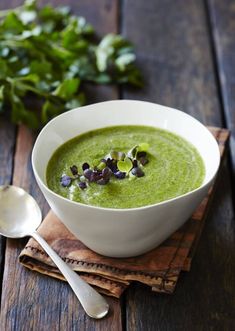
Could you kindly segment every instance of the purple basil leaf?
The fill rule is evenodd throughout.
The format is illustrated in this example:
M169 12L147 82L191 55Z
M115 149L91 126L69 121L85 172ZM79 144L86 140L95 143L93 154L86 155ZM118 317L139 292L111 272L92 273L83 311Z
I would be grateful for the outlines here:
M60 180L61 185L64 187L68 187L71 183L72 181L71 177L67 176L68 175L63 175Z

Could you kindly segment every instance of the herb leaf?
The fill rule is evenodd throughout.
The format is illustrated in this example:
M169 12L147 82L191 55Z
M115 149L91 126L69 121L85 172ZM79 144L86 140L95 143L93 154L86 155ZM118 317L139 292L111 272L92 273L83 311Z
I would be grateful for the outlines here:
M149 145L148 143L141 143L139 144L137 150L138 148L138 152L147 152L148 151L150 146Z
M122 161L123 160L121 160L117 162L117 166L119 171L127 173L130 173L128 172L132 169L133 165L131 160L127 157Z
M50 5L38 8L35 0L26 0L23 5L14 9L0 11L0 111L11 111L11 118L14 123L24 123L33 128L38 128L55 116L69 109L85 105L86 99L83 88L86 82L91 82L97 84L124 84L128 83L138 87L143 85L140 73L135 64L135 56L132 44L120 35L108 34L100 40L95 36L94 28L83 17L72 15L69 6L62 6L55 8ZM33 99L31 105L38 104L39 106L29 110L28 99Z

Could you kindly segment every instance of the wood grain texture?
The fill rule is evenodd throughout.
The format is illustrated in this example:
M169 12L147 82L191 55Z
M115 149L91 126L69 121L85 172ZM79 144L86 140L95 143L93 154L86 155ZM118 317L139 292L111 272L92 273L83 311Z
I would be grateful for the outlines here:
M128 290L127 301L127 331L135 330L162 331L180 331L184 330L197 331L206 331L210 330L217 331L233 331L235 323L235 304L234 300L235 292L235 280L234 276L235 264L235 255L234 251L235 239L235 228L230 189L229 175L226 167L224 167L223 174L218 184L218 188L211 211L209 215L195 256L192 264L192 268L190 272L181 275L179 282L173 295L153 294L146 287L138 285L134 286Z
M147 1L137 0L124 0L122 15L122 33L130 39L136 45L138 62L144 74L145 82L145 87L140 91L130 91L122 93L125 98L141 99L151 101L182 110L194 116L205 124L210 125L220 126L222 122L216 83L212 58L212 51L210 43L207 18L203 0L177 0L179 1L169 0L164 1L158 0Z
M0 185L10 184L12 179L13 161L14 150L15 144L15 129L14 125L10 124L8 119L2 116L0 118ZM0 294L1 292L1 285L4 265L5 247L6 241L4 237L0 236Z
M41 277L36 273L31 272L27 270L18 263L18 257L20 252L26 244L26 239L20 240L7 239L2 294L1 319L0 330L27 330L40 330L44 331L57 330L103 330L108 326L113 325L114 329L121 330L121 309L120 302L114 299L108 298L111 309L110 313L107 318L100 321L94 321L86 316L78 301L67 284L63 282L55 281L48 277ZM17 142L15 156L15 161L13 183L22 187L34 196L42 209L44 214L48 211L48 207L38 188L33 176L31 167L30 158L34 137L31 131L22 125L18 132Z
M21 0L10 0L12 1L5 0L1 0L0 4L0 8L1 10L5 10L9 8L14 8L22 4L24 2Z
M10 184L12 177L13 163L13 159L15 143L15 129L14 125L10 124L9 120L6 118L2 116L0 116L0 185L9 184Z
M7 246L5 258L5 271L4 271L0 330L30 330L41 331L82 330L121 330L122 326L120 302L112 298L108 298L110 306L110 312L108 316L102 320L98 321L88 318L85 314L69 286L64 282L53 280L48 277L42 277L37 274L27 270L18 263L18 256L25 244L27 240L7 240ZM30 162L32 146L35 138L29 130L22 126L18 133L15 157L14 177L13 181L15 185L20 185L34 196L42 209L44 214L48 211L48 207L38 188L33 176ZM82 6L78 13L85 16L99 29L101 33L116 31L117 21L117 8L116 1L110 1L100 0L96 2L87 1L81 1ZM99 89L92 90L93 100L98 100L100 96L111 99L117 97L117 90L113 88L104 88L101 93ZM22 1L4 1L0 5L3 9L15 6L22 3ZM77 13L77 1L66 1L66 4L71 4L75 13ZM106 25L104 18L109 13L109 18ZM49 1L55 5L62 3L58 1ZM43 0L38 2L42 4ZM5 171L3 175L5 178Z
M16 141L16 146L14 158L13 180L13 184L21 187L32 194L40 206L44 216L48 212L49 208L40 190L35 181L32 169L31 162L31 152L36 136L32 131L22 124L18 129L18 133Z
M223 116L219 100L217 83L209 34L206 9L204 1L158 1L124 0L122 15L122 30L126 36L132 40L137 47L138 61L143 70L146 82L145 88L140 91L133 91L123 92L123 97L147 100L178 108L194 116L206 124L223 125ZM231 306L234 312L234 299L235 291L234 276L235 269L234 260L234 217L228 171L226 167L222 174L222 179L213 203L206 224L190 273L181 278L173 296L153 294L145 287L137 285L128 290L126 298L127 308L126 312L127 330L165 330L169 331L180 330L232 330L234 319Z
M214 63L205 4L204 0L164 0L122 0L123 5L121 14L122 32L132 40L137 48L138 62L142 69L146 81L144 89L123 91L123 97L147 100L178 108L193 115L206 124L219 126L223 125L223 115L220 108ZM145 286L134 285L129 289L123 301L126 305L126 324L123 328L129 331L162 330L229 331L234 329L235 263L234 249L235 243L234 213L232 203L228 169L225 165L215 198L190 272L181 278L174 295L154 294ZM18 254L25 244L25 240L19 241L9 240L7 246L2 303L2 310L0 330L51 330L122 330L121 303L110 299L112 313L103 321L93 321L85 316L69 287L65 284L31 272L20 266L17 261ZM234 28L234 5L231 1L208 0L216 48L226 121L230 128L234 129L234 98L233 94L234 80L233 56L234 42L230 36ZM104 0L59 1L53 0L50 4L72 4L75 12L86 16L99 30L99 34L117 30L118 1ZM37 188L35 182L31 180L31 170L29 166L30 148L33 138L27 130L21 129L19 133L20 137L25 136L29 138L28 146L24 147L25 142L20 138L16 152L22 156L15 158L15 170L19 171L17 164L25 163L24 173L15 172L15 182L22 185L34 195L45 212L47 207ZM93 101L97 100L112 99L118 96L117 90L110 88L102 90L88 87ZM1 0L0 8L4 9L21 4L22 0ZM11 178L11 173L0 168L0 178ZM12 152L3 158L6 165L12 162ZM3 135L0 127L0 138L11 133L6 130ZM25 149L24 159L20 152Z
M224 114L227 127L230 129L231 133L230 143L233 168L233 179L235 184L235 40L234 36L235 30L235 2L232 0L226 0L222 1L218 0L207 0L214 43L216 52L215 56L217 63L222 99L224 110Z

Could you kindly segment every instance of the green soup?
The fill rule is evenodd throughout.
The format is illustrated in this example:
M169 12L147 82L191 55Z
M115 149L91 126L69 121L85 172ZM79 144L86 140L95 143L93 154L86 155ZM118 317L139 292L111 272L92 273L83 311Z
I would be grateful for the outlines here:
M205 171L203 160L194 146L181 137L168 131L146 126L115 126L94 130L78 136L60 146L55 152L49 161L46 174L47 185L51 190L64 197L74 201L89 205L111 208L134 208L153 204L179 196L195 189L201 185L204 179ZM125 152L129 151L132 147L142 143L149 143L149 149L147 154L149 162L143 167L144 173L144 177L132 177L128 176L124 179L120 180L113 176L106 185L99 185L93 182L89 183L86 189L79 188L75 179L69 187L63 187L60 182L61 176L65 174L71 176L70 166L77 165L79 173L82 173L82 164L86 162L92 165L96 164L113 150Z

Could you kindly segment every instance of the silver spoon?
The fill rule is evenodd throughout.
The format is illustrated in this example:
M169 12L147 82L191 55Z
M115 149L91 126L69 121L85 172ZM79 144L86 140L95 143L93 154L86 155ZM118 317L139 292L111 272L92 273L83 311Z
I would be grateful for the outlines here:
M96 291L82 279L70 268L66 264L36 231L42 220L42 216L40 208L34 198L21 188L7 185L8 186L0 186L0 234L6 237L13 238L21 238L27 236L33 237L43 248L47 253L66 279L86 312L90 317L99 319L105 316L108 312L109 306L105 299Z

